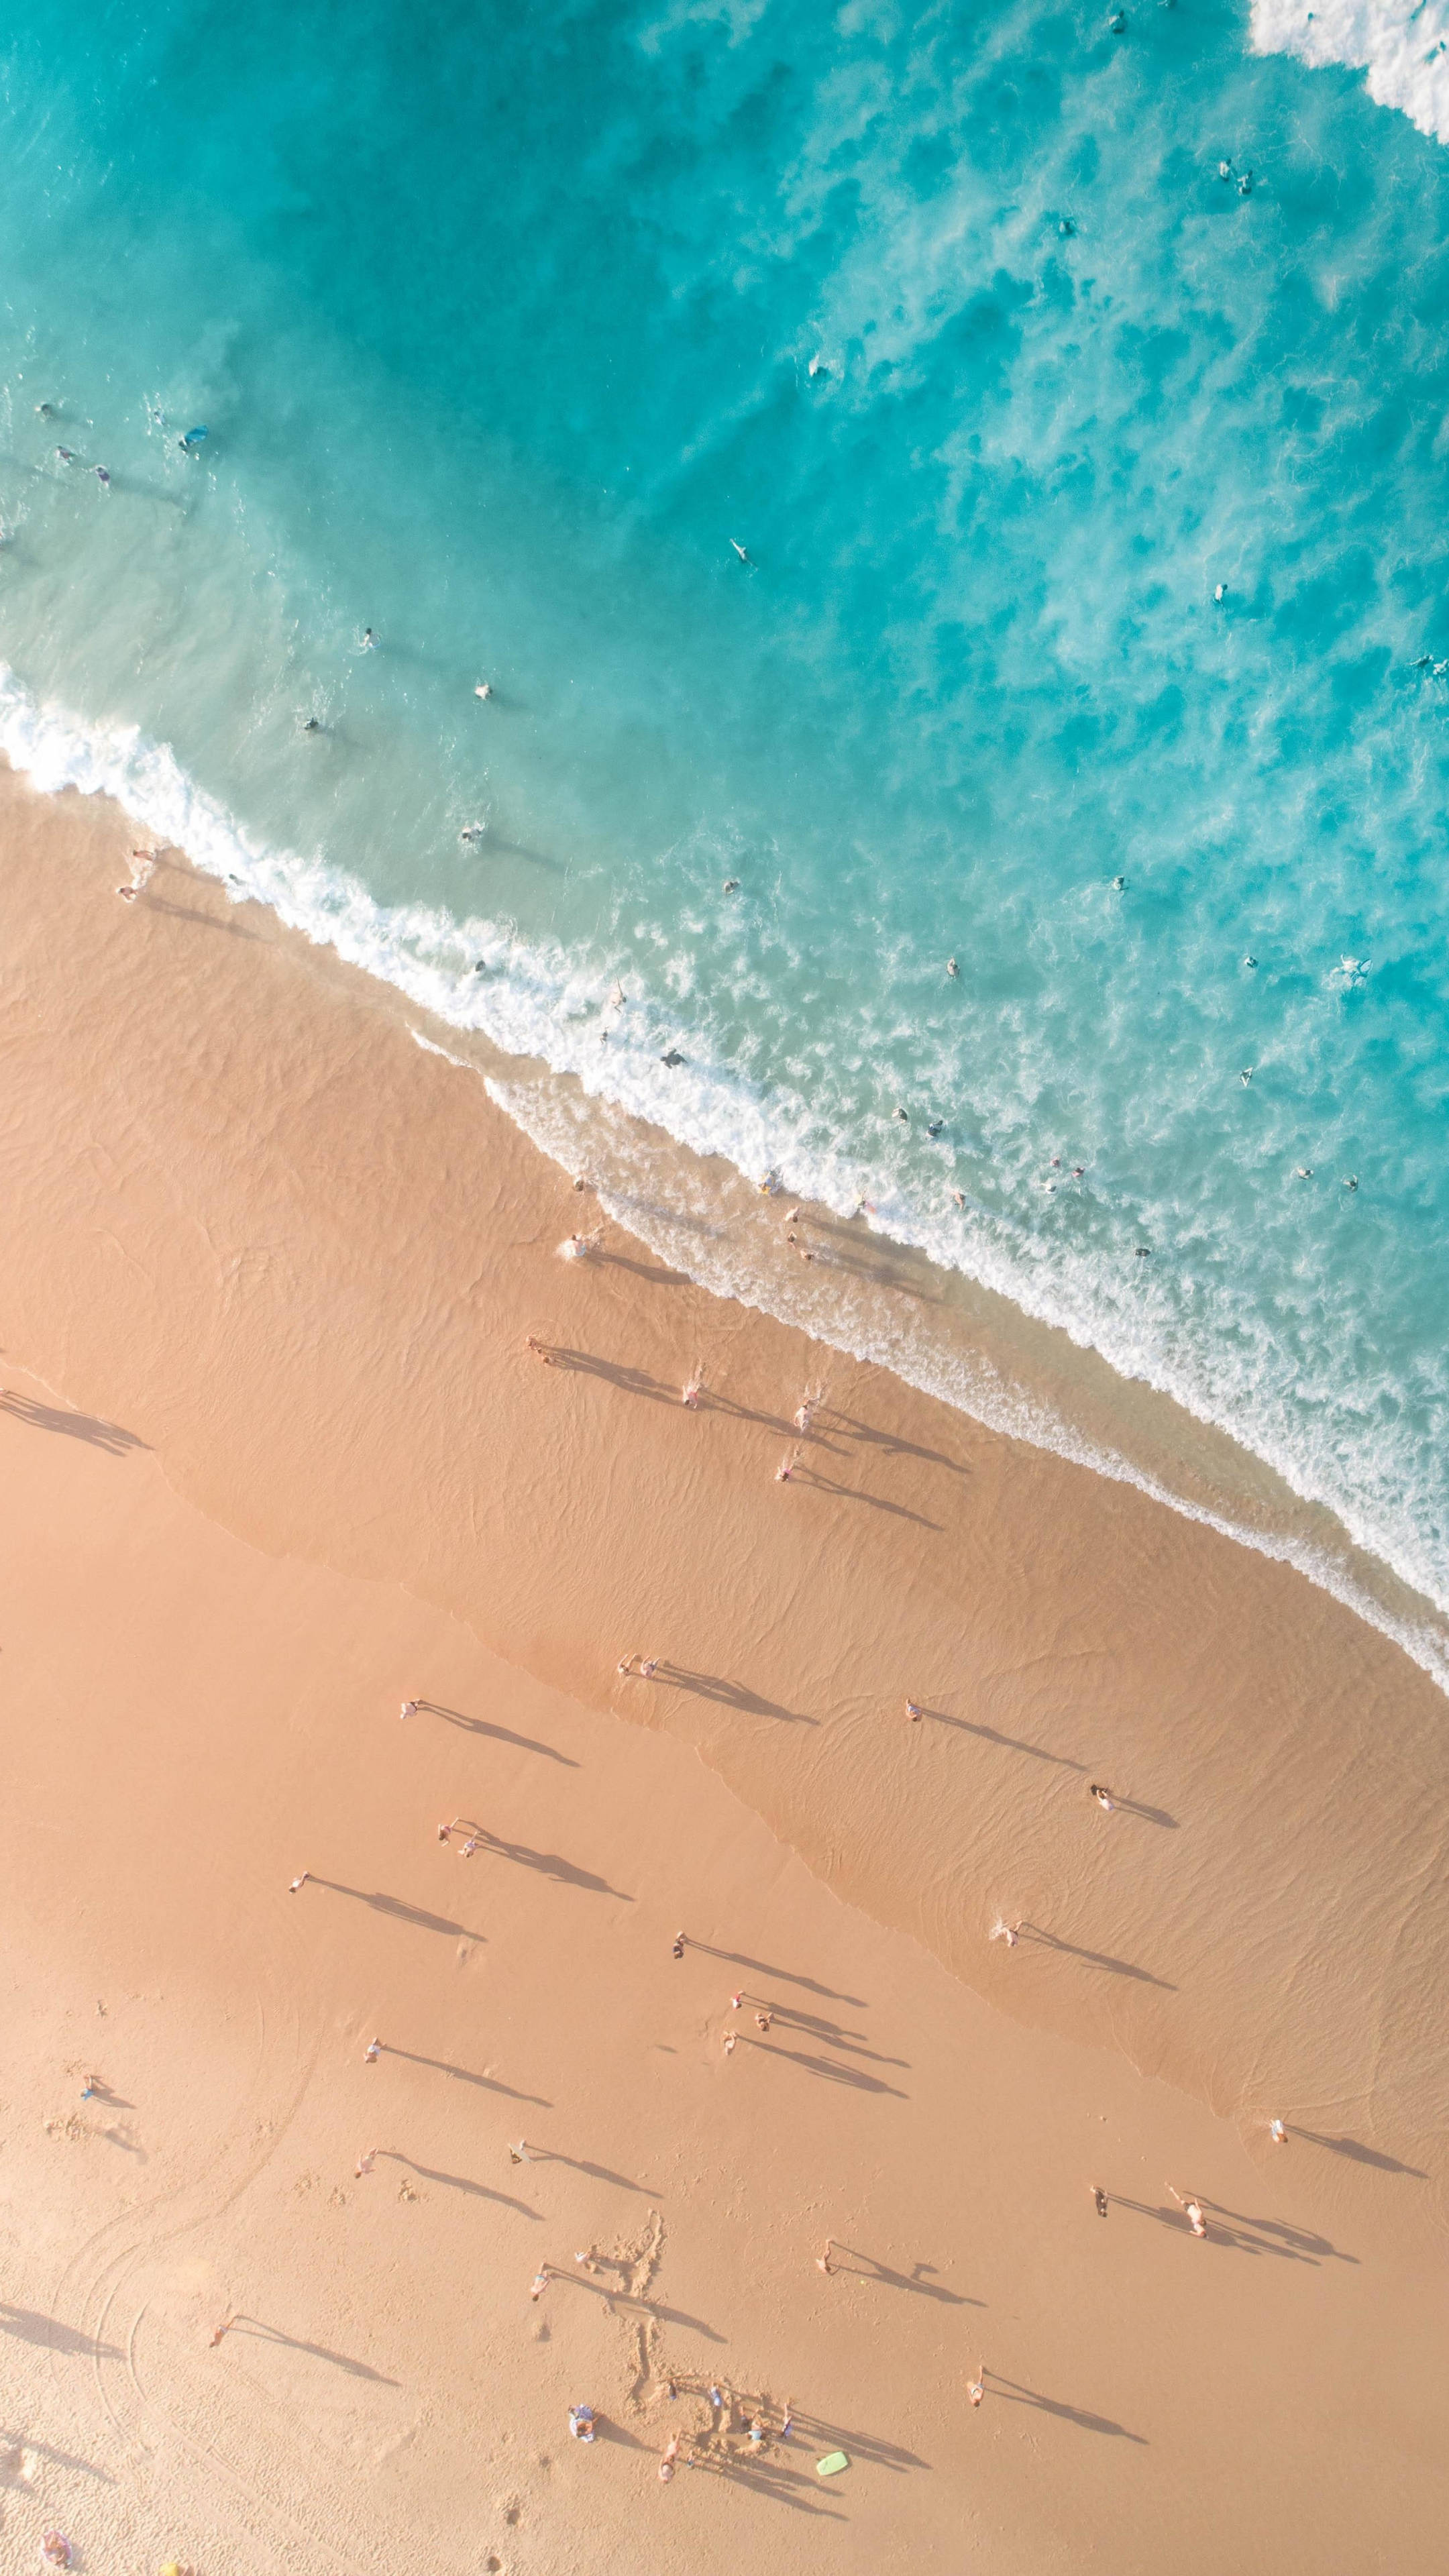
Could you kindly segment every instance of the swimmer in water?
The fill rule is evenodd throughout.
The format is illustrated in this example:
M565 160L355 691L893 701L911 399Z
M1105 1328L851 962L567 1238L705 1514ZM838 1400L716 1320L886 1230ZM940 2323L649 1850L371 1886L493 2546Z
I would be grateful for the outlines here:
M947 960L946 971L949 978L959 978L960 971L958 962L954 956Z
M744 546L732 538L730 543L741 563L752 568L752 560L749 556Z
M475 685L474 692L476 698L480 701L485 702L491 698L493 691L491 683L484 681Z
M377 649L377 638L374 630L369 627L363 633L359 648L364 651Z

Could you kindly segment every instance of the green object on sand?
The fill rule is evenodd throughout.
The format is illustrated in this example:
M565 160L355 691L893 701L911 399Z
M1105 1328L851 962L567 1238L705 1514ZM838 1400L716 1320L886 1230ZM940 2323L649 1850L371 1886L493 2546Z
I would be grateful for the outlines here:
M850 2460L845 2452L837 2450L821 2458L817 2463L817 2474L823 2477L836 2475L850 2466Z

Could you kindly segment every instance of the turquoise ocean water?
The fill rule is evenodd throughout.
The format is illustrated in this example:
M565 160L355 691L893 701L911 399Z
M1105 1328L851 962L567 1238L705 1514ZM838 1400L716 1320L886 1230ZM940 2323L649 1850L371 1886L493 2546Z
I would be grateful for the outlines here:
M551 1060L699 1147L876 1219L1227 1427L1423 1592L1449 1607L1449 1224L1446 793L1449 782L1449 155L1344 71L1251 55L1241 7L1005 8L810 7L797 0L405 10L393 0L220 7L17 0L0 43L0 740L45 779L114 784L151 822L456 1019Z

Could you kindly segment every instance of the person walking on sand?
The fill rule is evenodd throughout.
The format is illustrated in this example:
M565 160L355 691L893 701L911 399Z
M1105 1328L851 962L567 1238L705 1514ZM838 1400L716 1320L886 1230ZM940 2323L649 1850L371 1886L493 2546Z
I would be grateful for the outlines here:
M908 1698L905 1703L905 1707L908 1720L919 1723L924 1713L921 1705Z
M1099 2186L1092 2184L1091 2189L1097 2214L1104 2220L1107 2216L1109 2207L1107 2193Z
M382 2047L381 2038L375 2036L365 2051L365 2063L374 2063L378 2061Z
M1269 2136L1274 2144L1286 2143L1287 2133L1285 2124L1281 2118L1274 2117L1268 2124Z
M661 2457L658 2473L660 2483L669 2483L675 2474L675 2464L678 2458L681 2446L680 2437L677 2435L672 2437Z
M307 1883L311 1875L309 1871L305 1870L290 1883L288 1892L296 1894Z
M833 2239L827 2237L822 2253L815 2258L817 2267L828 2277L833 2273L834 2266L832 2261Z
M756 2012L754 2017L757 2027L763 2035L769 2032L772 2021L772 2013L767 2009Z
M131 852L132 872L130 884L115 889L120 898L130 903L134 903L147 886L157 864L155 851L137 849Z
M1115 1802L1108 1788L1101 1783L1089 1783L1088 1794L1097 1802L1104 1812L1114 1812Z
M624 1677L632 1677L634 1661L633 1655L626 1655L619 1660L616 1669L619 1676Z
M578 2404L568 2408L569 2426L572 2437L591 2444L595 2438L595 2413L592 2407L586 2404Z
M685 1952L686 1940L686 1934L682 1930L677 1933L673 1945L673 1955L676 1960L682 1960Z
M703 1385L703 1366L701 1361L696 1360L689 1377L681 1391L681 1402L686 1409L698 1409Z
M1017 1926L1009 1925L999 1917L988 1938L993 1942L999 1939L1004 1940L1010 1948L1017 1945L1019 1930Z
M985 2366L984 2361L980 2364L977 2379L967 2382L966 2393L973 2408L979 2408L983 2400L984 2391Z
M801 1449L798 1445L789 1452L776 1469L775 1481L782 1483L792 1481L801 1456Z
M638 1668L639 1677L648 1680L652 1680L658 1668L658 1658L647 1658L640 1661Z
M1170 2195L1185 2212L1192 2232L1199 2240L1207 2237L1207 2227L1204 2212L1196 2197L1185 2198L1168 2184Z
M210 2338L210 2347L214 2348L218 2346L235 2320L234 2314L230 2314L217 2325Z
M732 2054L737 2043L737 2034L731 2030L723 2034L722 2042L725 2055Z
M378 2150L372 2149L360 2155L355 2168L355 2178L360 2178L372 2172L374 2167L375 2158Z
M530 2299L537 2304L548 2284L550 2276L547 2268L541 2267L535 2274L530 2290Z
M516 2145L509 2144L509 2153L511 2164L516 2165L526 2163L529 2159L526 2139L520 2138Z
M404 1722L415 1716L418 1712L420 1703L415 1699L407 1699L402 1702L400 1709L400 1722Z

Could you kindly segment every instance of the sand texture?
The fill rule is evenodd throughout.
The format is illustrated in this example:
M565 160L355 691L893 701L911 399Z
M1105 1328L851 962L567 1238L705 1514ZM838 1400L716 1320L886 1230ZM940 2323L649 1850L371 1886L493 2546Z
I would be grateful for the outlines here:
M9 1793L0 1816L9 1983L0 2101L2 2545L19 2567L55 2518L96 2568L484 2570L1050 2568L1435 2568L1445 2509L1445 1700L1417 1665L1294 1572L695 1286L612 1224L579 1263L556 1247L599 1213L488 1098L483 1053L167 855L140 902L115 900L132 834L103 804L45 800L0 781L1 1164L10 1231L1 1309ZM602 2439L571 2442L566 2406L595 2405ZM663 2488L657 2458L673 2433L695 2457ZM1195 2241L1168 2185L1202 2201L1208 2237Z

